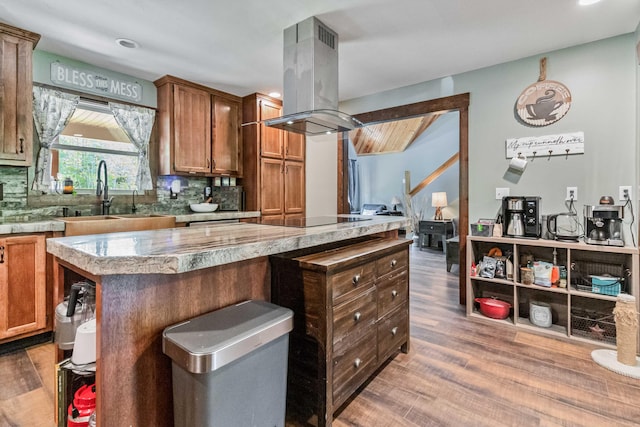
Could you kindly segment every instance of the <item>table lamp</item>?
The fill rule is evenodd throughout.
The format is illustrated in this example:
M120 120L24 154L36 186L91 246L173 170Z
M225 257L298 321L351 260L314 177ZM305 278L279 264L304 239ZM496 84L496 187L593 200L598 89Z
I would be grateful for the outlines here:
M433 192L432 195L432 207L436 208L434 220L443 220L442 213L442 208L447 206L447 199L446 192Z
M391 202L391 203L393 206L393 211L396 212L397 210L397 205L400 204L401 204L401 200L398 197L394 196L393 195Z

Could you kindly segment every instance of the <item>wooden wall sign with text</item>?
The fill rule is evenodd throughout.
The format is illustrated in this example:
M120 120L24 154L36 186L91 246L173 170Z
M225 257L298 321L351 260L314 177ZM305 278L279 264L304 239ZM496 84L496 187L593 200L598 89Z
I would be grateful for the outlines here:
M540 76L537 82L527 87L520 95L517 100L515 107L516 116L520 122L526 125L537 127L546 126L560 120L568 111L571 105L571 96L570 92L566 86L559 82L550 80L546 80L546 58L542 58L540 62Z

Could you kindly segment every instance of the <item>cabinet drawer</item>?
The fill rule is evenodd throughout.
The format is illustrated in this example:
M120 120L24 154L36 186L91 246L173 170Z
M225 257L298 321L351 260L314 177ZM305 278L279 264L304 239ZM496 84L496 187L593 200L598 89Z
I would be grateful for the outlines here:
M377 318L376 293L376 288L372 283L369 288L365 293L350 301L344 303L338 306L333 309L333 346L335 351L360 339L374 325Z
M445 232L445 223L441 222L428 223L422 222L421 222L419 226L419 232L422 232L436 234L444 234Z
M332 294L333 304L335 305L343 302L350 297L349 293L357 289L360 290L372 283L375 275L375 265L373 262L360 265L335 274L329 280L329 285L332 289Z
M381 363L395 352L402 344L408 340L408 320L406 307L402 307L395 312L380 321L377 326L378 346L378 361Z
M391 273L378 279L377 284L377 301L378 317L382 317L400 305L404 304L407 300L408 294L408 275L407 270L403 270L403 271Z
M406 270L408 263L408 252L405 250L399 251L380 258L376 262L377 276L380 277L389 273L393 271L402 269Z
M374 370L376 366L376 330L374 326L360 341L352 342L351 346L345 348L343 352L334 352L333 363L333 401L334 407L338 407L342 403L357 389Z

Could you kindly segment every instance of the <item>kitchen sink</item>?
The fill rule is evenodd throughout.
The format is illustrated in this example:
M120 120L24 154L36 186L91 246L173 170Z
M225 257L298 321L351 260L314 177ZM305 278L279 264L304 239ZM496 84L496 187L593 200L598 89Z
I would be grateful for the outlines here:
M120 232L149 230L169 228L175 227L175 216L155 214L125 214L121 215L107 215L71 217L58 218L58 220L65 222L65 236L71 236Z

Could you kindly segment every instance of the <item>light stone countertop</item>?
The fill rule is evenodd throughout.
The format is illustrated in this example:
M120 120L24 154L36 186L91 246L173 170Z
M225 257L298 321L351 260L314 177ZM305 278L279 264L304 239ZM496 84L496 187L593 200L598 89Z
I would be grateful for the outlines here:
M181 223L202 222L207 221L230 220L234 219L255 218L262 216L259 211L247 211L243 212L233 211L215 211L217 212L205 213L174 214L177 223Z
M58 218L44 218L40 217L29 220L19 219L3 219L0 223L0 235L27 233L62 232L65 230L65 223ZM260 217L260 211L254 211L241 212L233 211L219 211L210 213L165 214L168 216L175 216L177 223L185 223L224 220L228 220ZM112 214L115 216L121 215L119 214Z
M303 228L287 227L246 223L218 224L196 227L182 227L158 230L53 238L47 240L47 251L62 260L95 275L136 274L176 274L290 251L397 229L408 225L408 218L396 216L366 216L368 220Z
M0 223L0 235L10 234L29 233L60 232L64 231L66 223L53 219L44 220L17 222L10 222Z

